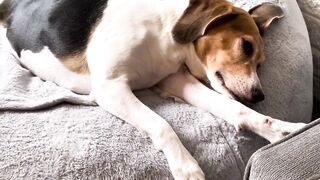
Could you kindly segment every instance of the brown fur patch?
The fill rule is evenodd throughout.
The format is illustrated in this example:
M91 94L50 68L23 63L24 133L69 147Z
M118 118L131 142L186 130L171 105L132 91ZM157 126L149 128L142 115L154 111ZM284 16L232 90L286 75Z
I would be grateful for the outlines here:
M61 59L61 63L67 68L73 72L80 74L88 74L90 73L86 58L86 56L82 54L78 54L73 56Z
M265 29L267 29L273 20L278 19L284 17L284 13L282 9L278 6L271 3L263 3L249 10L249 14L251 14L259 28L261 33L263 33Z
M225 69L233 67L235 69L231 72L244 72L245 68L245 74L251 74L251 71L255 70L255 66L263 60L264 53L263 50L263 42L259 33L259 30L255 24L255 23L249 14L243 10L235 7L233 7L233 11L238 14L238 16L231 18L224 19L210 26L208 32L202 37L196 40L194 43L196 51L203 64L209 68L220 68ZM252 43L254 52L252 56L247 56L244 52L241 41L242 38L248 39ZM216 56L219 54L219 57ZM220 56L224 56L223 58Z
M191 0L189 5L182 16L177 23L172 31L173 36L176 42L183 44L192 42L203 35L203 33L208 25L212 22L217 20L225 16L231 15L233 14L232 10L232 6L230 2L223 0L214 0L216 1L208 0Z

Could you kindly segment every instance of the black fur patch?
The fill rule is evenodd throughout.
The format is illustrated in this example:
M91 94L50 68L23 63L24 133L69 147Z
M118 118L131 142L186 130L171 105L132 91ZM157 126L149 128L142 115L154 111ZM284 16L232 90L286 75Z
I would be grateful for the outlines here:
M86 47L89 39L90 33L97 21L102 15L104 9L106 8L108 0L12 0L10 15L8 21L8 28L7 35L12 45L18 54L22 49L38 52L43 49L44 46L48 46L51 51L58 57L66 57L83 51Z

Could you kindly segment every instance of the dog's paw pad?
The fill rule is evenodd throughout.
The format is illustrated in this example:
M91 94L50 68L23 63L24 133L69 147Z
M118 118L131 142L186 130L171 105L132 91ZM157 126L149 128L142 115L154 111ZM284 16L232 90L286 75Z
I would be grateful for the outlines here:
M283 131L285 132L281 132L281 135L284 137L289 135L290 133L291 132Z

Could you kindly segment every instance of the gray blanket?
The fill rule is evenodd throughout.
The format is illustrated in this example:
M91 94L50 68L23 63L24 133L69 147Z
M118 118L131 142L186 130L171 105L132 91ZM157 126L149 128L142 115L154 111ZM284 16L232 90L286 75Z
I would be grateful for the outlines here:
M153 179L172 178L163 154L154 149L150 139L119 119L113 116L94 104L88 96L81 96L73 93L50 82L45 82L32 74L26 69L20 66L10 48L6 45L3 34L0 41L0 179L146 179ZM288 1L282 0L277 2L285 8L287 17L272 26L265 36L266 44L267 61L262 67L260 73L267 98L264 102L254 107L261 112L275 117L293 122L306 122L310 119L312 107L312 68L311 55L307 33L302 17L295 1ZM248 132L238 134L231 125L209 113L186 104L162 99L149 90L136 92L137 96L152 109L168 120L186 147L197 160L204 171L207 179L215 179L230 180L241 179L247 162L251 154L267 142ZM237 4L247 7L254 5L238 0ZM262 1L256 0L255 4Z

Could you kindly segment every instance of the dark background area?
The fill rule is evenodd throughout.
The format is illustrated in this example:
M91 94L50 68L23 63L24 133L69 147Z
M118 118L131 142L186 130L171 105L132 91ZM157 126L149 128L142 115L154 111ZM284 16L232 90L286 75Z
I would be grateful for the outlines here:
M315 98L314 98L313 113L313 120L320 118L320 100L319 100Z

